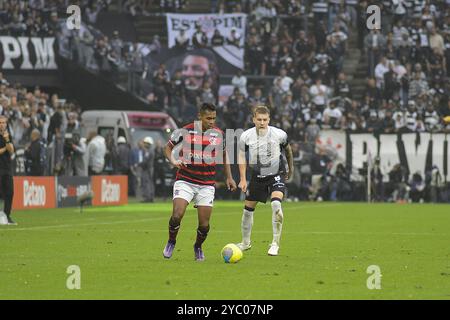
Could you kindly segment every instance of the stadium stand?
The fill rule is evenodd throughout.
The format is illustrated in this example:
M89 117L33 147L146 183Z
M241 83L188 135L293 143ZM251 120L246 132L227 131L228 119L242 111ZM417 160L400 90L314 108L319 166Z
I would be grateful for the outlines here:
M206 6L195 1L101 1L95 5L90 1L80 1L86 20L81 31L66 31L60 17L65 8L65 1L25 1L9 0L0 3L0 31L2 35L27 36L59 36L59 54L93 72L104 73L115 82L163 111L171 113L181 125L195 116L197 103L208 99L219 104L219 124L224 128L248 128L251 124L251 109L258 104L268 104L272 113L272 124L288 132L295 151L297 174L291 183L292 199L333 200L364 200L364 182L354 181L354 168L333 163L333 153L316 144L321 130L331 129L357 133L450 133L450 124L443 119L450 116L450 66L450 7L447 1L412 0L398 1L370 1L382 9L381 31L366 29L366 11L369 1L338 0L306 1L294 0L212 1ZM114 10L131 15L136 23L150 17L159 17L158 23L164 24L164 14L170 12L191 12L193 7L216 13L247 13L248 17L245 51L245 68L238 73L218 75L220 84L231 84L235 89L227 99L219 101L219 91L209 85L193 91L187 89L180 74L170 77L165 65L152 61L152 55L166 49L164 25L159 27L160 33L142 36L152 42L128 42L121 39L121 30L117 30L110 39L94 26L101 11ZM0 113L8 115L15 139L26 144L31 131L37 127L48 140L45 127L61 103L58 97L50 97L37 88L32 92L8 82L0 75ZM417 196L417 186L423 180L429 190L436 186L443 186L438 177L443 168L430 167L428 172L413 173L400 166L382 174L389 179L385 189L377 193L378 201L410 199L407 194L411 190L414 201L438 199L434 196ZM62 104L63 127L73 117L79 119L81 107L75 104ZM191 39L186 39L184 50L198 49ZM448 201L448 185L443 190L440 201ZM191 106L179 109L184 101ZM379 188L375 173L374 188ZM211 38L203 46L211 47Z

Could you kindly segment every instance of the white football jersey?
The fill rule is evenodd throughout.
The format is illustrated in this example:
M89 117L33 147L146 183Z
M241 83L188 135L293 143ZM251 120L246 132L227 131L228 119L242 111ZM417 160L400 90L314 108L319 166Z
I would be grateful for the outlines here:
M288 145L288 137L286 132L276 127L269 126L266 134L262 136L257 134L256 127L244 131L240 138L240 150L248 152L248 162L253 174L259 177L262 177L280 174L285 171L283 157L281 151L284 148Z

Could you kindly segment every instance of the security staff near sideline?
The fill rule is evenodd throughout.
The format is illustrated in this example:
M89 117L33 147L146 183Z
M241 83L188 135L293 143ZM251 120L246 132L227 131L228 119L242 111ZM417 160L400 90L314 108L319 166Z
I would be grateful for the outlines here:
M143 140L143 144L144 150L142 163L141 161L140 165L142 170L141 179L142 194L143 198L144 198L142 202L154 202L155 187L154 184L154 169L155 151L153 147L154 141L152 137L147 137Z
M4 201L4 214L6 214L9 225L17 225L11 218L11 212L13 200L14 188L13 181L12 160L12 156L14 153L14 146L11 139L11 136L8 130L7 119L6 117L0 115L0 191L3 197Z

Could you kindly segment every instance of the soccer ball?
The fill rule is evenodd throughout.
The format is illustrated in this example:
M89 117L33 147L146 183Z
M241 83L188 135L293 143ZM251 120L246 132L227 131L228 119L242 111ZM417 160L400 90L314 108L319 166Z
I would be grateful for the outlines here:
M221 254L226 264L227 263L236 263L243 258L243 254L240 248L234 244L227 244L222 250Z

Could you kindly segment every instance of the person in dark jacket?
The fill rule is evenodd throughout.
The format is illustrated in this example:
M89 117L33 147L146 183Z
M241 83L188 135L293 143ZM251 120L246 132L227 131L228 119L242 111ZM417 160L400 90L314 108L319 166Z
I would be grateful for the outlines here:
M155 193L154 182L154 168L155 152L153 147L154 143L153 139L150 137L146 137L143 141L144 148L143 159L139 165L142 169L141 180L141 184L143 200L142 202L153 202Z
M131 164L132 158L131 149L127 142L125 137L120 136L117 141L118 145L116 150L117 154L117 174L124 175L128 176L128 187L129 195L130 197L133 190L134 192L133 182L134 184L133 175L131 169Z
M31 143L25 151L25 161L26 171L27 175L32 176L42 176L44 172L44 168L41 164L41 148L43 147L41 141L41 135L39 129L34 129L31 133Z

